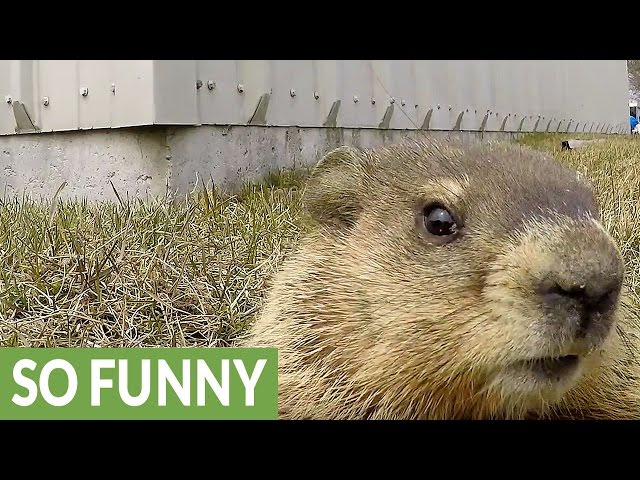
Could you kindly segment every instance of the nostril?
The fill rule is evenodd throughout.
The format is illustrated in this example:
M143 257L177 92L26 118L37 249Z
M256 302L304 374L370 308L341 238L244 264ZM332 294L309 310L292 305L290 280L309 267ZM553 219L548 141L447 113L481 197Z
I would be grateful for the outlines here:
M583 284L579 285L574 285L568 288L556 283L548 284L542 288L540 292L547 303L553 305L566 304L567 300L576 305L580 306L585 314L598 313L605 313L615 305L619 292L619 286L617 283L608 285L603 282L594 287Z
M587 311L592 312L605 313L614 307L617 300L620 290L618 286L603 288L593 292L593 294L585 297L583 303Z
M583 301L586 297L586 285L575 286L570 288L565 288L557 284L555 284L549 288L547 293L557 295L574 299L579 301Z
M566 305L568 299L571 304L583 304L586 300L585 286L577 286L569 288L565 288L557 283L545 284L547 285L542 285L539 291L540 294L547 304L551 306Z

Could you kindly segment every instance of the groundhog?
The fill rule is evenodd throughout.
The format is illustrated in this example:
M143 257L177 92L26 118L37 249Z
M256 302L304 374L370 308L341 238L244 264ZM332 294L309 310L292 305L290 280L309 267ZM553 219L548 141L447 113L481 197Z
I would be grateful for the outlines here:
M624 261L615 242L599 221L599 208L588 180L548 155L515 144L463 145L450 140L427 139L367 150L344 146L327 153L313 169L302 196L306 212L315 225L276 273L261 312L243 346L279 348L279 418L284 419L524 419L567 418L640 419L640 370L636 361L638 328L624 314Z

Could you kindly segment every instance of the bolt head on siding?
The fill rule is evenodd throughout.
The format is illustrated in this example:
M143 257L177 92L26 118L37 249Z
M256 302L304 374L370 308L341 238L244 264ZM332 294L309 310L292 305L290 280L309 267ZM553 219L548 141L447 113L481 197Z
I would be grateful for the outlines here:
M295 89L290 89L290 95L291 97L295 97L296 96L296 92Z
M319 98L319 94L316 90L314 93L314 99L318 100Z
M354 103L358 103L359 99L356 94L355 96L354 94L353 99Z
M242 84L238 84L237 87L237 89L239 93L243 93L244 91L244 85Z
M196 83L196 88L199 89L203 86L203 82L201 80L197 80Z
M88 88L86 87L84 87L80 89L80 95L84 97L87 97L88 95Z
M46 96L42 98L42 102L45 107L49 105L49 97Z
M215 88L216 85L214 81L210 80L208 80L207 83L207 88L210 90L216 89Z

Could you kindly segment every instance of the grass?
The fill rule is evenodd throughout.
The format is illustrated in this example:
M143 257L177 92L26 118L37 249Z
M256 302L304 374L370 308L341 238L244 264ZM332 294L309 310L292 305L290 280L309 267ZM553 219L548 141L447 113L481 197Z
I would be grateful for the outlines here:
M124 201L97 204L55 199L46 203L25 198L0 201L0 346L49 347L82 347L227 346L252 323L270 276L305 229L301 214L300 194L305 173L287 172L272 175L260 184L245 185L235 196L210 188L189 194L184 200L159 199L151 203ZM579 169L591 179L601 204L604 223L618 241L627 262L627 282L634 312L640 309L640 139L625 137L609 138L604 142L581 150L561 151L559 135L536 135L524 136L520 142L554 154L557 158Z
M235 197L211 188L197 192L178 202L163 198L151 203L129 202L93 204L76 201L39 202L25 199L0 202L0 346L59 347L227 346L235 335L246 328L256 310L266 279L299 232L299 177L292 173L272 177L262 184L245 186Z

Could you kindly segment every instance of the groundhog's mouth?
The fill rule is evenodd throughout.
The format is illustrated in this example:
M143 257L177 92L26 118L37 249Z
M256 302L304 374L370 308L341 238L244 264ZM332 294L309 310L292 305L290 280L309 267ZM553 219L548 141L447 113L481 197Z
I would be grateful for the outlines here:
M576 355L567 355L565 356L550 358L542 358L523 361L522 364L540 380L551 381L560 381L574 374L579 366L580 362L580 357Z
M525 408L537 408L548 402L555 402L570 388L577 382L581 374L585 357L574 353L566 355L524 359L514 362L507 368L498 373L489 387L498 389L502 396L508 395L514 401Z

